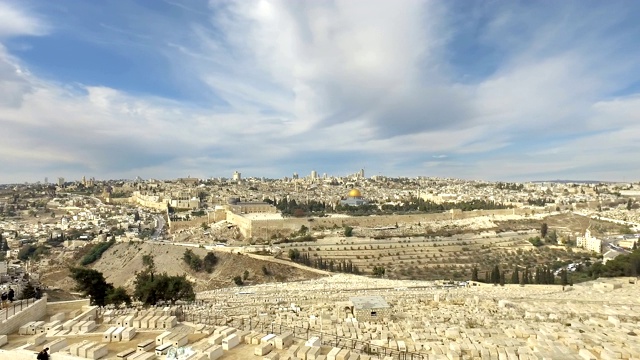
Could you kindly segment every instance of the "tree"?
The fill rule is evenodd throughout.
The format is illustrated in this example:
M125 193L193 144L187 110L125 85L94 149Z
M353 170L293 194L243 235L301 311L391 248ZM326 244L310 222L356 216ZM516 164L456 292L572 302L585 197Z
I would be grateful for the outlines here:
M628 199L626 206L627 211L628 210L631 210L632 208L633 203L631 199Z
M382 267L374 266L372 273L373 273L373 276L378 277L383 277L386 271L384 267Z
M549 232L547 238L548 242L553 244L557 244L557 233L554 229L553 231Z
M546 222L541 224L540 233L541 238L545 238L547 234L548 230L548 226Z
M344 229L344 233L345 237L351 237L353 232L353 228L349 226L345 226Z
M161 301L169 301L173 303L178 300L191 301L195 299L195 294L192 283L187 280L185 275L179 276L170 276L164 273L151 277L150 271L144 271L136 274L134 297L147 305L154 305Z
M491 282L495 285L497 285L500 281L500 271L498 265L495 265L491 273Z
M296 261L300 256L299 250L297 249L289 249L288 253L288 257L293 261Z
M478 282L478 268L476 267L475 266L472 270L471 282L472 281Z
M523 273L524 274L520 277L519 282L520 286L524 286L525 284L525 274Z
M247 280L249 276L249 271L247 270L245 270L243 274L243 280Z
M243 285L243 281L241 277L241 276L238 275L233 278L234 283L239 286Z
M203 266L204 270L208 273L211 273L216 265L218 260L214 253L212 252L208 252L205 256L203 260Z
M505 285L505 272L502 272L500 275L500 285L503 286Z
M262 271L265 276L269 276L270 274L270 272L266 266L267 265L263 265L262 267Z
M93 305L102 306L106 305L106 296L113 288L112 284L107 283L102 273L96 270L80 267L70 268L70 276L76 283L76 290L81 291L86 296L91 296L91 302Z
M29 282L27 282L27 283L22 291L22 299L28 299L35 298L36 294L35 289L31 283Z
M203 262L201 258L194 253L191 249L187 249L183 254L183 259L186 264L193 270L198 272L202 270L203 266Z
M512 274L511 281L512 284L518 284L520 283L518 270L519 269L515 268Z
M563 269L560 273L560 282L562 286L564 286L568 285L568 275L566 269Z
M125 306L130 306L131 302L131 298L127 292L123 287L116 287L118 288L113 288L108 291L106 298L106 303L113 304L117 306L123 303L127 305Z

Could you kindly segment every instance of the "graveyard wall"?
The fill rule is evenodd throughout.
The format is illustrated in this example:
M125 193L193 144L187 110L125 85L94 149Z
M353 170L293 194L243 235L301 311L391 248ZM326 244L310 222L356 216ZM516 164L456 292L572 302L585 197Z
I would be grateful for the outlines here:
M41 319L46 315L47 303L46 297L44 297L27 307L6 319L5 319L0 322L0 335L7 335L17 331L19 327L30 321L36 321Z

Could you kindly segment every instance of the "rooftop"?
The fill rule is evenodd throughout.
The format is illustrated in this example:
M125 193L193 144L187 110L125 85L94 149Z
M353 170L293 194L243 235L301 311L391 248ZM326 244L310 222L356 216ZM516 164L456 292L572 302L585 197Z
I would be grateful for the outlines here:
M354 307L354 309L372 309L389 308L388 303L380 296L362 296L360 297L351 297L350 300Z

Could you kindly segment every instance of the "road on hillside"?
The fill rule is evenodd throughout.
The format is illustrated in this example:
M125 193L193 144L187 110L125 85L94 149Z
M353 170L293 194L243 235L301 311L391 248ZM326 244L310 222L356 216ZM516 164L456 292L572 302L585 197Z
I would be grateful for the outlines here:
M158 239L162 234L162 232L166 223L164 217L161 215L157 214L153 216L156 220L156 226L153 233L151 237L151 240L158 240Z

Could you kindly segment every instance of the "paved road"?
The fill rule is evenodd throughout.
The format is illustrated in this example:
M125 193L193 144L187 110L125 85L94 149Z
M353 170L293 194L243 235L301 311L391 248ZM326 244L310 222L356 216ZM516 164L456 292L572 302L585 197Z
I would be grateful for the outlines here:
M153 233L151 237L152 240L157 240L160 236L162 234L162 230L163 230L166 223L164 217L161 215L154 215L154 216L156 220L156 226Z

